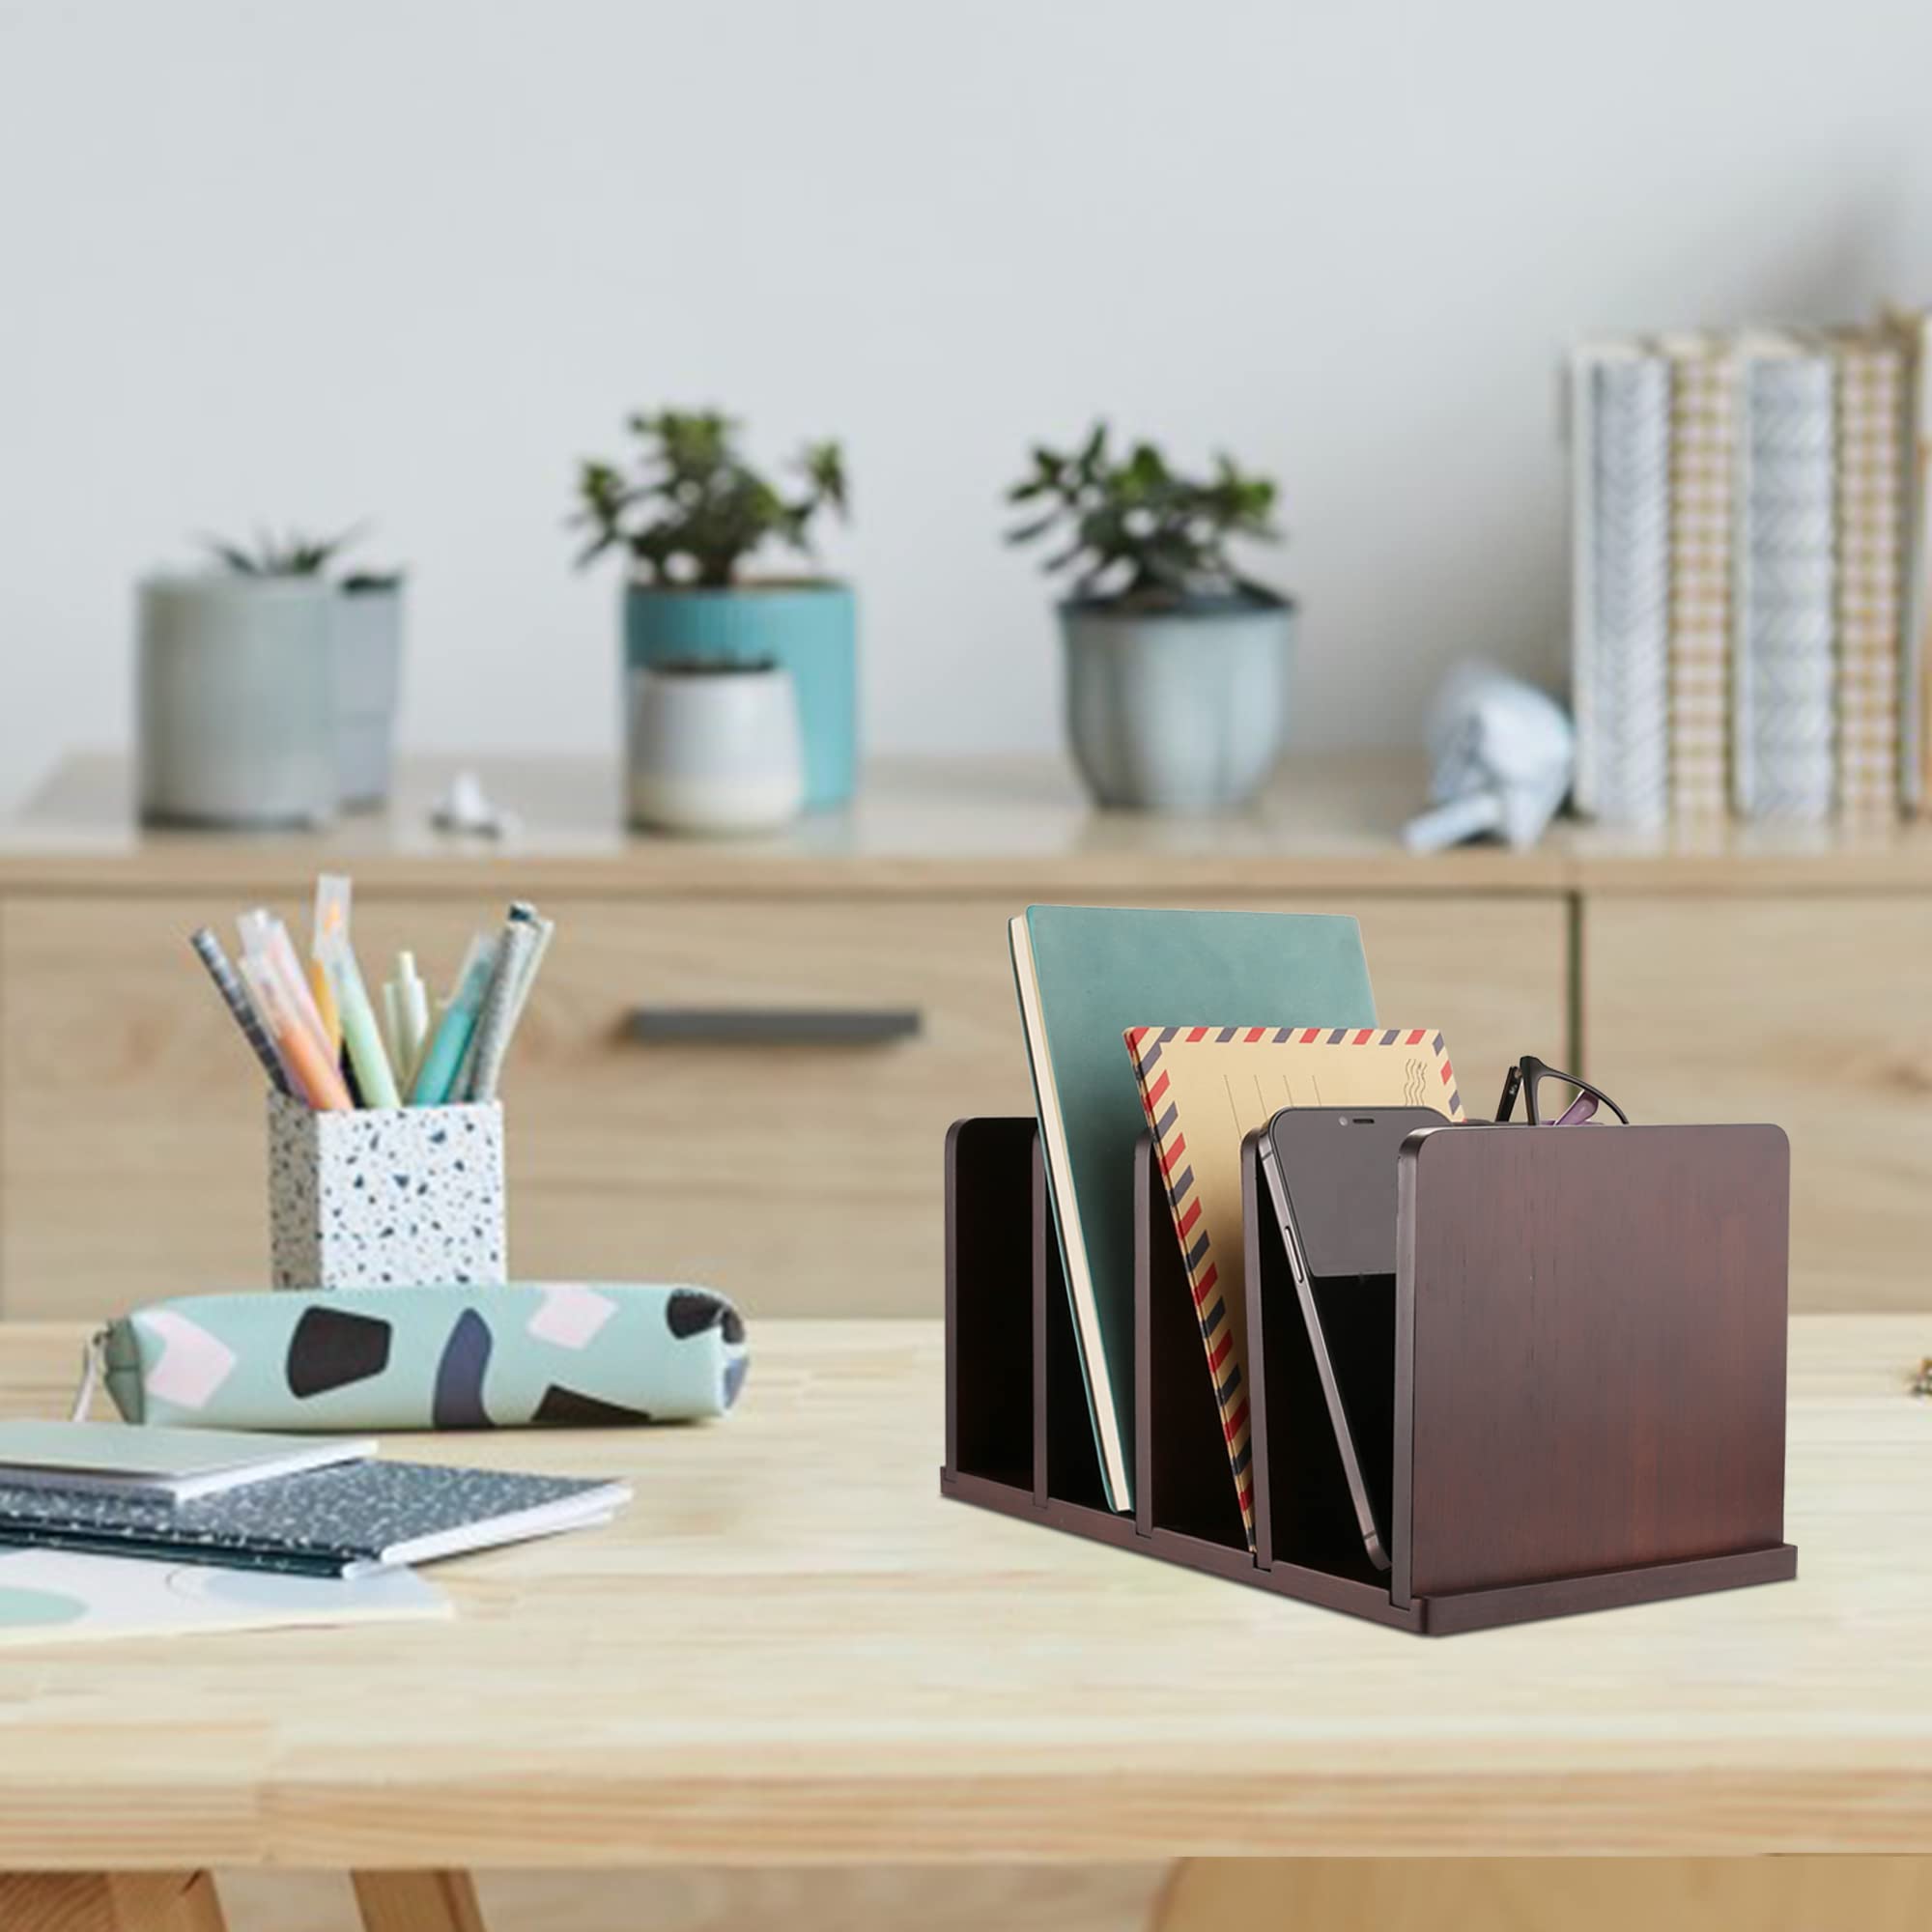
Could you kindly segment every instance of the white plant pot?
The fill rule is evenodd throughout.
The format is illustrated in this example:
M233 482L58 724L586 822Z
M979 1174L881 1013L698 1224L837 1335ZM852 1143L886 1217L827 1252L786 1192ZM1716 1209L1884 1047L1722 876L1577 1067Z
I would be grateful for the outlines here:
M804 807L805 778L796 693L789 672L778 666L639 666L629 672L628 753L631 818L639 826L696 834L730 834L767 831L789 823Z
M155 578L140 584L136 705L138 794L144 819L233 828L318 824L332 817L336 805L333 586L320 579L207 576Z
M334 652L336 705L335 743L340 803L345 807L368 807L384 803L390 789L402 645L403 599L401 582L384 582L364 587L342 587L336 602Z

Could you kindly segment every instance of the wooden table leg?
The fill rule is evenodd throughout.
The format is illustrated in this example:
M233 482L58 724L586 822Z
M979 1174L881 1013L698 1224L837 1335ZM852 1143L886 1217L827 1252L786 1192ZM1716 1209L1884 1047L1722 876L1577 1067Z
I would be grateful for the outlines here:
M224 1923L213 1877L206 1872L162 1874L0 1874L0 1932L224 1932Z
M464 1871L434 1871L426 1872L358 1872L354 1875L354 1886L365 1932L486 1932L471 1879Z
M1860 1932L1907 1932L1932 1923L1932 1858L1781 1857L1681 1860L1282 1860L1187 1861L1179 1864L1153 1914L1156 1932L1225 1932L1230 1925L1267 1925L1285 1932L1439 1932L1442 1926L1505 1925L1518 1932L1722 1932L1747 1925L1754 1932L1814 1932L1822 1926L1857 1926Z

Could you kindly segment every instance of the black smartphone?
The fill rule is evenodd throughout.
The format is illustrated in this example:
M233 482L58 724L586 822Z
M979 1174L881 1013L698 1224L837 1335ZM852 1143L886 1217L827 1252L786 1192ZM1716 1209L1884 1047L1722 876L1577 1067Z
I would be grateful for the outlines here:
M1261 1142L1260 1158L1365 1550L1376 1571L1391 1568L1385 1535L1393 1475L1394 1344L1398 1151L1409 1133L1451 1124L1442 1114L1427 1108L1338 1109L1288 1108L1273 1115Z

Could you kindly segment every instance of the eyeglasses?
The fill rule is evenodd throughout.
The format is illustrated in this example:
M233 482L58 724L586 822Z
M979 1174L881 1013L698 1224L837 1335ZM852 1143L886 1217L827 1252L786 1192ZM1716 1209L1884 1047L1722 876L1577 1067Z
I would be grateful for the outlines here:
M1596 1086L1550 1067L1533 1055L1525 1055L1508 1071L1495 1117L1497 1123L1511 1121L1520 1093L1523 1097L1529 1124L1576 1124L1595 1119L1600 1108L1606 1108L1620 1123L1629 1124L1628 1117L1612 1098Z

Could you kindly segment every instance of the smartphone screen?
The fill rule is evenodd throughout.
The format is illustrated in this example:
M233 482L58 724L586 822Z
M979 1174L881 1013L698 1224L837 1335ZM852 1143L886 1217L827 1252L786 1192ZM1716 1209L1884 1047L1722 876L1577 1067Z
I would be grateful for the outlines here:
M1270 1120L1263 1164L1295 1276L1298 1301L1365 1548L1377 1571L1388 1569L1387 1530L1393 1477L1395 1307L1399 1151L1405 1139L1419 1128L1446 1125L1445 1117L1430 1109L1349 1110L1285 1109Z

